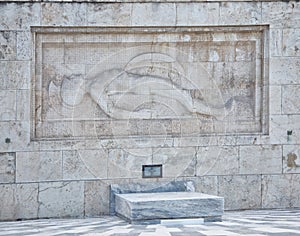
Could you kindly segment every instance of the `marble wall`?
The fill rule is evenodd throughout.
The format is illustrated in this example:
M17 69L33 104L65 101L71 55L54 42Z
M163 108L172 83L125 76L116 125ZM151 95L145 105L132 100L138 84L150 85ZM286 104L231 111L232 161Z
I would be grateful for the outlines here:
M139 183L180 180L191 180L195 182L196 191L223 196L225 200L225 209L246 209L300 207L300 110L299 106L300 76L300 3L296 1L175 1L113 1L104 3L100 0L68 2L26 1L0 1L0 199L0 220L51 217L72 217L97 216L109 213L109 184ZM142 179L142 165L163 164L163 179ZM131 82L125 75L136 75L135 71L140 75L134 79L151 77L151 83L134 88L129 95L123 92L130 90L135 81ZM115 71L118 75L114 81L127 81L120 83L109 83L104 86L96 83L94 78L109 78ZM195 115L195 104L203 98L207 109ZM142 47L120 54L124 47L136 46L138 41ZM166 72L171 79L158 83L155 78L165 78ZM99 62L109 55L110 60L99 67ZM82 79L89 79L90 85L80 86ZM190 78L198 83L196 88L188 83ZM154 103L150 92L151 88L157 96ZM98 87L106 89L104 99ZM143 33L137 33L132 26L142 29ZM188 34L182 33L181 29L191 29ZM123 26L123 36L116 26ZM224 38L213 41L213 35ZM197 28L201 30L197 34L193 33ZM161 70L148 71L153 67ZM190 35L197 35L191 41ZM120 68L127 72L120 74ZM236 109L229 109L233 103ZM228 29L233 29L228 35Z

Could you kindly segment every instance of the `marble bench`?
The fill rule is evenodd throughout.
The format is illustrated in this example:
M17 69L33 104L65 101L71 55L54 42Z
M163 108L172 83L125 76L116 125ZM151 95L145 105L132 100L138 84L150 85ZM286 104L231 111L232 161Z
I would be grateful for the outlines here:
M169 219L195 219L202 218L204 222L215 221L221 221L221 218L224 211L224 198L196 192L158 192L154 193L140 193L116 194L115 199L115 210L117 215L122 218L133 224L161 223L162 220Z

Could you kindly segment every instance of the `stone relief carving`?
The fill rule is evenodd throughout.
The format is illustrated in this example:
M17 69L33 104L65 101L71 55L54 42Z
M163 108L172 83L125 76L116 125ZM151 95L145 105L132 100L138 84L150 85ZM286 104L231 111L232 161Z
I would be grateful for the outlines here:
M241 33L237 30L224 37L224 33L218 34L207 33L202 31L188 35L180 32L176 34L160 33L128 35L123 33L116 34L102 33L94 33L87 35L83 32L75 32L72 37L68 34L56 35L52 33L41 36L37 33L36 42L37 58L41 61L36 61L35 106L35 124L34 136L47 138L72 137L89 137L98 136L99 130L96 135L90 131L92 126L101 129L100 136L109 136L136 135L139 131L132 131L132 126L127 127L126 131L116 129L117 125L133 123L137 127L141 125L150 126L158 121L167 135L180 134L173 125L175 121L197 125L201 122L201 127L196 128L196 133L221 133L232 132L253 133L262 132L263 81L261 67L263 56L260 50L263 39L260 33ZM146 136L148 132L139 134ZM103 37L102 41L98 39Z

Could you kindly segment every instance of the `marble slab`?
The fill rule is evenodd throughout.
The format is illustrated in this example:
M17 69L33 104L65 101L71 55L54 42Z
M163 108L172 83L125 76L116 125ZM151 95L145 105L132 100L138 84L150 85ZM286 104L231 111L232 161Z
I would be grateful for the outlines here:
M116 194L116 207L115 209L118 216L125 219L131 223L143 224L146 223L161 223L161 219L177 219L200 218L204 218L204 221L221 221L221 218L224 211L224 198L196 192L161 192L157 193L142 193L120 194Z

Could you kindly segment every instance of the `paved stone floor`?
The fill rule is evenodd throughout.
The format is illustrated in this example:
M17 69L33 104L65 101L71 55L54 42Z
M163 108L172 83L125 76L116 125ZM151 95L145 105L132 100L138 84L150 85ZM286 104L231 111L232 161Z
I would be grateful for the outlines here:
M127 235L132 236L185 236L212 235L216 236L222 235L226 236L243 235L253 235L257 236L264 235L278 235L282 236L289 235L300 235L300 209L290 209L286 210L270 210L252 211L226 212L223 218L223 222L208 223L197 225L181 225L173 226L151 225L131 225L116 217L108 217L81 219L52 219L34 220L10 222L0 222L0 235L77 235L123 236Z

